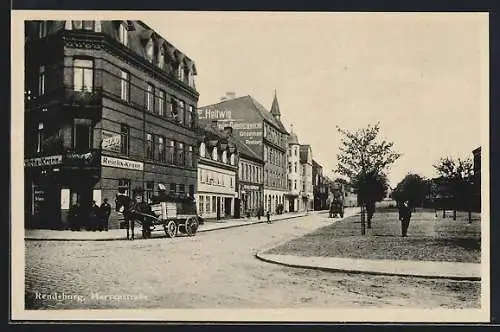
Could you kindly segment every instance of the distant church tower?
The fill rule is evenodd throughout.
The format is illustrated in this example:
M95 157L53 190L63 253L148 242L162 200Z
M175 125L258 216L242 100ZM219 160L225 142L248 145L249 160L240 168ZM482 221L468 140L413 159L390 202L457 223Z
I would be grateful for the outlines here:
M270 112L276 119L280 121L280 111L278 102L277 97L276 90L275 88L275 92L273 101Z

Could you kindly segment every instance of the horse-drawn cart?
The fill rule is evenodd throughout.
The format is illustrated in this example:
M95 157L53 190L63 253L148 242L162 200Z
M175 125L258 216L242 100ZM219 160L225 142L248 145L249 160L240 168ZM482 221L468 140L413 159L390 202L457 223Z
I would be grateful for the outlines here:
M155 204L151 204L151 210L155 216L150 218L153 220L152 225L153 230L157 230L158 226L162 228L167 236L173 238L180 232L189 236L193 236L196 232L199 226L199 223L194 202L185 201L177 202L169 202L163 201Z

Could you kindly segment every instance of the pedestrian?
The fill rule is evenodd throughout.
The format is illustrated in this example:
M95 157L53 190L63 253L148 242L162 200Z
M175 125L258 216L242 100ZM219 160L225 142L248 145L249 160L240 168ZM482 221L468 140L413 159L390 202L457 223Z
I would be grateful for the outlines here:
M76 201L70 208L68 214L69 214L69 218L70 226L72 231L78 231L80 230L80 226L81 210L79 201Z
M89 224L90 222L89 228L90 230L95 231L97 230L100 222L100 209L95 200L93 200L90 208L89 215Z
M108 231L108 225L109 219L111 212L111 207L109 203L107 198L103 199L103 203L100 207L100 221L101 221L99 230L102 231L100 230Z
M257 215L259 222L261 218L261 211L260 207L258 208L257 209Z
M272 223L270 219L270 211L268 210L266 214L267 222L269 224L271 224Z
M402 237L407 237L407 232L409 225L412 211L408 200L404 200L406 201L399 202L398 205L399 215L399 219L401 222L402 233Z
M151 218L144 215L153 215L151 210L150 205L143 201L143 198L141 194L135 194L135 201L131 210L134 214L135 211L137 214L137 220L140 220L142 224L142 234L143 238L151 238Z

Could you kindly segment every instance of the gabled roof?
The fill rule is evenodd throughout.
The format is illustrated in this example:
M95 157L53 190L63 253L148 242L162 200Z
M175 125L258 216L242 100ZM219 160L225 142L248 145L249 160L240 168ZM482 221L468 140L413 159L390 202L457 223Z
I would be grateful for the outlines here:
M236 144L240 156L249 159L255 160L263 163L263 159L257 154L252 150L238 138L235 136L231 136L231 140Z
M285 134L288 134L282 123L272 116L270 112L265 109L259 102L249 95L244 96L232 99L225 100L218 103L202 106L198 109L212 108L213 107L230 109L244 111L242 112L247 112L250 110L257 112L261 117L272 124L280 130Z

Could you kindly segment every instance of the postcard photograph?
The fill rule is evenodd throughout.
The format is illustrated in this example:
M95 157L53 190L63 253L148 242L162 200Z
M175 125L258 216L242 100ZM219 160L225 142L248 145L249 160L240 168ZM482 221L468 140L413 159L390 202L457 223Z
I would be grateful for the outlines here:
M130 12L12 11L12 179L12 318L31 320L275 321L357 322L485 322L489 320L489 42L488 13L252 12Z

